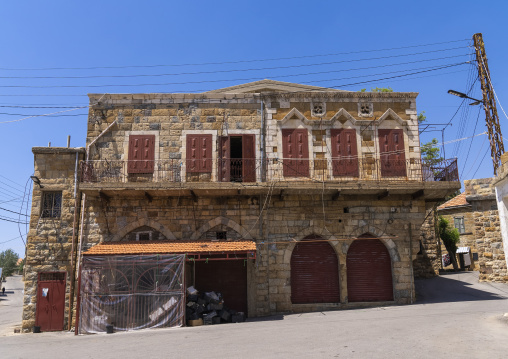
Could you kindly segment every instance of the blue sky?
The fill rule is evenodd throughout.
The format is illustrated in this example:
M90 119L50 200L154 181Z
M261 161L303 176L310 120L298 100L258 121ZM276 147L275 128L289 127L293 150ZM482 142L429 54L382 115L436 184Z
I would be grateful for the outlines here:
M264 78L358 91L362 88L391 87L396 91L412 91L421 93L417 100L418 111L426 111L428 123L448 123L462 100L447 94L448 88L466 92L476 74L466 62L469 58L469 41L475 32L483 33L493 83L501 104L508 110L508 101L506 27L507 2L499 1L464 1L242 1L81 1L31 1L2 2L0 10L0 140L2 150L0 180L0 218L23 219L17 212L25 213L30 184L27 180L33 171L32 146L65 146L69 134L72 146L84 146L87 108L48 116L31 118L14 122L28 116L64 111L88 105L87 93L186 92L215 89ZM481 135L472 140L451 143L445 146L447 157L458 157L461 179L489 177L493 174L486 136ZM484 112L479 107L463 106L444 133L445 142L485 132ZM26 233L26 226L0 220L0 251L11 248L23 256L25 246L19 236ZM441 131L422 133L423 143L437 136L441 143ZM498 103L502 131L508 134L507 121ZM472 88L472 97L481 97L480 85L477 81ZM394 77L371 83L360 82Z

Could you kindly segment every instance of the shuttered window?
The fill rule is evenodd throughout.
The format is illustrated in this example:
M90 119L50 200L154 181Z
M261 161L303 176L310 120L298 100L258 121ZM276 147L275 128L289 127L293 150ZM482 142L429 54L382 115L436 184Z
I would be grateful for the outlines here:
M153 173L154 169L155 140L155 135L130 135L129 138L128 174L136 174Z
M337 255L329 243L325 241L309 241L313 239L316 240L322 239L318 237L313 237L299 242L295 247L292 253L291 260L291 300L293 304L316 303L336 303L340 302L338 263Z
M186 171L189 173L208 173L212 171L212 135L193 134L191 135L187 135L186 140Z
M331 143L332 161L333 175L336 176L358 177L358 164L356 134L356 130L352 129L331 129Z
M285 177L309 177L309 158L308 137L308 133L307 129L282 129L283 149L283 173Z
M405 148L404 143L403 130L393 129L380 129L378 133L379 137L381 168L381 175L384 177L393 177L406 176Z

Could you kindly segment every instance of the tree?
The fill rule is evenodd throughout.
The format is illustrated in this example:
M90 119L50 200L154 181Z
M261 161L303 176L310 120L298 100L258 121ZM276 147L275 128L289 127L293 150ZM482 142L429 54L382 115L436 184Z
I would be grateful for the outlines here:
M390 87L386 88L382 88L374 87L376 88L371 88L371 92L391 92L395 91ZM364 88L359 91L360 92L366 92L366 88Z
M441 162L443 159L440 155L440 150L438 146L437 147L438 141L435 137L429 142L421 144L421 147L420 147L422 158L426 164L431 165L431 166Z
M448 220L440 215L438 222L438 232L439 236L443 242L452 262L454 270L457 271L458 267L456 259L457 244L459 243L460 239L460 235L457 229L451 227Z
M3 275L4 277L11 276L17 268L16 264L18 260L18 256L11 248L0 253L0 267L3 268Z

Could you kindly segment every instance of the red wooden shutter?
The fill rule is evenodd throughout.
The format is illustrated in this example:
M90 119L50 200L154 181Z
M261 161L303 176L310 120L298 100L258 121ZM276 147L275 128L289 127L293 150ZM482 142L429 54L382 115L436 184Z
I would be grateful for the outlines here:
M186 140L186 172L191 173L212 172L212 135L187 135Z
M403 130L389 129L380 129L378 132L379 139L381 166L381 175L384 177L393 177L406 176L406 166Z
M248 134L242 136L243 167L243 171L242 178L243 182L255 182L256 180L255 142L255 135Z
M291 300L293 304L314 303L336 303L340 302L338 263L337 255L328 242L305 242L305 240L296 244L291 257ZM320 239L318 236L309 239Z
M230 136L221 136L219 140L220 147L219 152L220 150L219 176L219 181L224 182L230 182L230 165L231 161L230 156Z
M308 131L305 129L282 129L283 145L283 173L285 177L300 177L302 176L309 177L309 160L308 137Z
M154 169L155 138L155 135L129 135L128 173L153 173Z
M332 157L333 176L341 176L358 177L358 164L356 134L356 130L352 129L331 129Z
M392 280L391 259L388 251L384 244L377 238L370 238L368 239L358 239L353 242L348 250L346 263L347 273L348 302L393 301L393 287ZM364 237L372 237L368 235Z

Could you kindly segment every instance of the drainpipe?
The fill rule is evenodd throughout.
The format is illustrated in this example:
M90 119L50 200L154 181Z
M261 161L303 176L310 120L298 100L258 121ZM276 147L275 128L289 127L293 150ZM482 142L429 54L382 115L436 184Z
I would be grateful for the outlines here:
M261 96L260 95L261 115L261 120L260 149L261 167L260 165L261 171L261 181L264 182L266 181L265 157L265 130L264 109L264 102Z
M411 287L410 295L411 297L411 304L413 304L413 300L414 280L413 262L412 253L412 224L413 223L409 222L409 243L410 251L409 249L410 265Z
M71 255L71 274L70 291L68 311L68 330L70 331L72 326L73 308L74 303L75 277L76 270L75 265L75 259L76 235L76 227L78 215L79 201L77 194L77 188L78 174L77 176L79 158L79 154L76 150L75 170L74 179L74 210L72 242Z

